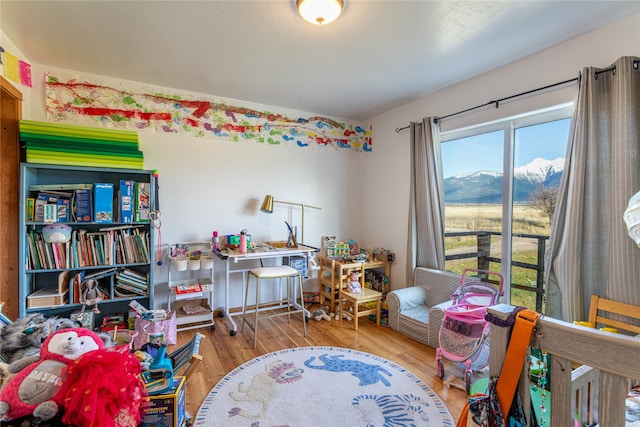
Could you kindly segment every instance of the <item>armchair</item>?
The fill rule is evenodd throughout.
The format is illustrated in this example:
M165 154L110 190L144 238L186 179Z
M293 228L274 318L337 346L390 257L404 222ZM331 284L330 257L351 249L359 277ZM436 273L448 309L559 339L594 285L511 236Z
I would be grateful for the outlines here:
M444 271L421 267L417 267L414 271L414 286L392 291L387 295L388 315L389 326L394 330L428 346L435 348L439 347L439 331L444 315L444 308L452 304L451 294L460 286L462 278L460 275Z

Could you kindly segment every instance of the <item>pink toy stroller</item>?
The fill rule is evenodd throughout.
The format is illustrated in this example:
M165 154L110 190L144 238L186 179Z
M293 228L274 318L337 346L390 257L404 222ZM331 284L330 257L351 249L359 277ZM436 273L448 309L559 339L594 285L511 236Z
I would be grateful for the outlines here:
M439 333L439 346L436 350L436 361L438 376L444 380L444 368L443 357L455 363L463 363L465 367L464 372L466 391L469 392L473 370L478 370L487 366L489 359L489 324L485 319L486 309L490 306L497 304L503 294L503 278L501 274L491 271L466 268L462 274L461 285L451 297L453 301L452 305L444 309L444 316ZM497 277L498 285L483 281L493 276ZM471 272L486 278L474 277L468 278L467 274Z

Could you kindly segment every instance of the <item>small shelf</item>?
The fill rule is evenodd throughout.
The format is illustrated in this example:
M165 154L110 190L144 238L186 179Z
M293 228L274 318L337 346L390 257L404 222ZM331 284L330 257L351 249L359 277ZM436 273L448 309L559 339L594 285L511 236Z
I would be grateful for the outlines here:
M176 325L178 331L209 327L215 330L214 314L212 308L212 303L214 287L214 270L210 242L191 242L189 243L177 243L169 244L170 262L168 270L168 299L167 303L168 309L176 311ZM184 293L180 298L175 294L176 287L183 285L192 285L197 283L202 287L202 292L196 292L192 295ZM199 258L186 256L179 260L174 253L175 246L187 247L189 253L200 252ZM183 308L189 306L196 308L200 307L201 313L187 314Z

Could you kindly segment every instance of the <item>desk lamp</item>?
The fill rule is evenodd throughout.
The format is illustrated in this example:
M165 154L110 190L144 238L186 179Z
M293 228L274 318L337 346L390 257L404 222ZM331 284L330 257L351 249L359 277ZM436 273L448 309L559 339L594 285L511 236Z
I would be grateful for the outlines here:
M261 211L269 214L273 213L273 207L274 203L286 204L288 205L301 206L301 238L300 243L304 244L304 222L305 208L310 208L314 209L321 210L321 208L301 203L295 203L291 202L274 200L274 197L271 195L266 195L264 199L260 209Z
M628 206L626 210L623 215L624 220L627 226L629 236L635 241L640 249L640 192L638 192L630 198Z

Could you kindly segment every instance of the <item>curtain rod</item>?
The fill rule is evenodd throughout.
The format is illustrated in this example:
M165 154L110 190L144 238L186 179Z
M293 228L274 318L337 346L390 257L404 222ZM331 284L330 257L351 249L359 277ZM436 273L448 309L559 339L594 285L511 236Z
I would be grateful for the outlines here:
M499 108L499 103L503 101L522 96L547 89L572 82L576 81L579 79L577 78L567 80L531 90L496 100L490 101L484 104L446 115L442 117L435 117L433 122L437 123L441 120L447 118L461 114L491 105L495 104L495 108ZM606 69L596 71L595 75L611 71L615 72L616 67L615 65ZM396 134L411 127L410 125L400 128L396 128ZM638 69L640 61L634 60L633 63L634 68ZM416 125L420 126L423 124L419 123Z
M541 87L531 90L506 97L497 100L493 100L483 104L463 110L440 117L435 116L434 121L436 123L441 120L471 111L491 105L495 105L496 108L500 108L499 107L500 102L529 94L551 88L557 86L573 82L578 80L578 78L571 79ZM406 129L410 128L410 125L400 128L396 128L396 134ZM418 123L418 127L422 125L421 123Z

